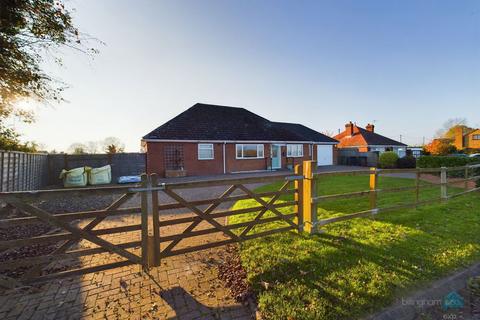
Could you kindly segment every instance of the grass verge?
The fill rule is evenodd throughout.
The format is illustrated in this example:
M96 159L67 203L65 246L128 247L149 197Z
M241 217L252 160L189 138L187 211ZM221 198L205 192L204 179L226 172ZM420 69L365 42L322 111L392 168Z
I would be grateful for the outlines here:
M480 195L476 193L453 199L446 204L438 204L423 206L416 209L396 211L378 214L375 219L363 218L332 224L324 227L322 234L310 236L293 231L253 240L242 243L240 253L243 266L247 273L247 279L257 293L260 309L265 319L353 319L375 311L393 302L394 298L444 275L458 268L467 266L480 258ZM364 176L321 177L319 194L333 194L364 190L368 189L368 177ZM321 202L318 215L323 218L368 209L368 198L336 200ZM414 191L392 193L384 193L379 196L379 207L414 201ZM380 177L379 188L390 188L414 185L414 180L390 177ZM440 192L438 187L422 189L421 200L439 196ZM286 225L283 221L256 226L251 232L258 232ZM254 213L230 217L229 223L237 223L252 220ZM258 205L253 199L236 202L234 210ZM257 192L278 190L280 183L257 188ZM293 207L280 208L283 213L292 213ZM292 200L285 196L280 201ZM451 188L450 192L462 191ZM274 215L269 211L265 217Z

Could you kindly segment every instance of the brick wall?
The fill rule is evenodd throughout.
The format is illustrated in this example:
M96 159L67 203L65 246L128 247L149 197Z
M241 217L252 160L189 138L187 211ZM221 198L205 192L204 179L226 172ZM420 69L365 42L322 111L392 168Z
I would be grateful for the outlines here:
M200 175L224 174L223 143L214 143L214 159L210 160L198 160L198 143L180 143L183 148L183 161L184 168L189 176ZM266 170L271 167L270 150L270 144L264 144L264 158L258 159L236 159L235 143L227 143L225 146L226 159L225 164L226 173L261 170ZM147 142L146 146L147 150L147 172L152 173L156 173L163 177L165 174L165 147L171 143L161 142ZM295 158L287 158L287 150L286 146L281 146L282 162L282 168L292 167L296 164L300 164L303 160L317 160L317 153L316 146L313 146L312 152L309 151L309 145L304 143L304 156ZM336 163L336 152L334 149L334 163Z

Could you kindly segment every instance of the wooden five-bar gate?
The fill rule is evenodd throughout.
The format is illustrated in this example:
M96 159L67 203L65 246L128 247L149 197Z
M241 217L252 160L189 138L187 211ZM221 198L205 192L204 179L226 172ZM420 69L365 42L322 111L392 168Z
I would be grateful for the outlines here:
M142 175L142 184L126 186L111 186L91 188L43 190L31 192L10 192L0 193L0 202L8 205L1 210L16 208L17 215L0 219L0 230L24 228L42 223L52 227L48 232L25 237L17 236L0 241L0 287L14 287L136 264L146 269L159 265L163 258L257 238L291 230L301 232L314 233L327 224L355 218L376 215L378 212L418 206L433 201L445 201L450 198L480 190L476 187L451 195L447 195L448 172L459 171L465 172L465 178L454 183L464 182L466 187L469 182L479 180L480 176L471 173L478 172L480 165L455 168L393 170L380 170L376 169L341 172L313 173L314 162L307 161L295 167L295 172L233 179L220 179L186 182L160 183L156 175ZM322 177L333 175L363 175L370 176L370 187L365 190L348 193L320 195ZM370 208L367 210L319 220L317 216L317 207L325 200L364 197L370 198ZM53 214L42 208L42 203L58 199L77 201L91 197L108 197L112 197L112 203L104 209ZM379 174L415 173L415 185L401 188L379 189L377 183ZM411 190L416 194L415 201L411 203L380 208L377 202L378 195L385 192L402 192ZM427 201L419 201L420 189L440 186L440 197ZM439 183L420 184L420 175L432 173L439 174L441 178ZM276 191L254 192L256 185L278 183L279 187ZM251 200L252 204L245 207L230 207L233 203L240 200ZM213 234L221 235L209 238L207 242L183 241ZM224 223L228 217L244 215L248 218L232 223ZM203 196L190 199L188 195L199 189L204 191ZM106 255L112 259L94 258ZM167 229L174 229L173 233L163 232ZM182 209L190 214L177 213ZM38 249L39 254L30 254ZM47 251L40 250L47 245Z
M247 240L295 229L302 230L302 218L299 214L299 201L278 201L282 196L293 195L298 199L303 177L284 173L264 176L159 184L157 175L142 175L142 183L135 185L69 189L63 189L0 193L0 203L4 204L3 210L15 208L17 216L0 219L0 229L25 228L41 223L53 227L45 234L0 241L0 257L11 257L0 262L0 286L13 287L42 282L136 264L146 268L159 266L162 258ZM82 201L88 201L92 197L109 197L116 198L105 209L54 214L41 208L41 204L50 201ZM195 189L212 190L224 190L220 195L187 200L188 194ZM179 247L183 239L209 235L217 232L223 235L205 243L189 242L188 246ZM280 190L271 192L254 192L252 186L281 182ZM254 214L249 221L231 224L225 224L225 218L243 214ZM253 199L257 204L247 208L237 209L229 208L235 201ZM255 227L276 221L284 222L281 226L255 233ZM26 256L18 253L35 251L42 245L52 245L48 251ZM111 224L119 217L133 217L133 223ZM182 231L172 234L166 234L161 230L187 225ZM185 209L191 214L170 214L168 219L162 219L163 214ZM90 259L101 254L113 254L114 259ZM294 207L287 213L282 213L279 208Z

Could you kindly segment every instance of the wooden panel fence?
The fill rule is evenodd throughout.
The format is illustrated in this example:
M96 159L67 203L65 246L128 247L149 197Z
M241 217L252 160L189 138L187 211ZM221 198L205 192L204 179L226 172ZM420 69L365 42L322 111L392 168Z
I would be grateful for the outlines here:
M35 190L41 189L42 187L46 186L48 178L47 167L47 154L35 153L28 153L12 151L0 151L0 192L12 191Z

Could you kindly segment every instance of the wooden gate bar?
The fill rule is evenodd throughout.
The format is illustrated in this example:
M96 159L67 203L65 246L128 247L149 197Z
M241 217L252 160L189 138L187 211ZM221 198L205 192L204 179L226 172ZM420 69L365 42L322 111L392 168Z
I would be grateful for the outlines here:
M82 230L86 231L90 231L92 230L98 225L106 218L110 211L118 209L120 206L133 197L134 193L128 193L130 194L125 194L123 195L113 203L105 209L104 215L103 213L102 216L97 217L86 225ZM76 240L69 240L64 244L54 251L54 254L57 253L63 252L77 242Z
M54 261L70 259L86 256L95 255L97 254L108 253L109 251L101 247L97 247L95 248L81 249L69 251L65 253L57 254L53 256L46 255L40 256L29 257L2 262L0 265L0 270L9 270L19 268L17 267L31 266L38 263L48 263ZM141 245L141 241L136 241L132 242L128 242L115 245L124 249L128 249L138 247Z
M23 280L23 283L32 284L50 281L56 279L66 278L71 277L92 273L108 270L121 267L128 266L135 263L129 260L126 260L117 262L90 267L66 271L62 271L54 274L49 274Z
M82 237L89 241L98 245L110 251L126 258L130 260L135 263L140 263L139 257L129 252L114 245L109 242L79 228L69 225L69 224L58 219L54 216L43 210L24 203L20 200L12 196L6 196L4 198L6 202L11 204L21 210L25 212L36 216L47 223L51 224L64 229L70 232L75 235Z
M216 202L212 203L203 213L206 215L208 215L216 208L221 204L221 200L227 197L231 194L237 189L237 185L232 185L218 198ZM190 232L198 225L202 222L202 219L198 219L193 222L184 230L182 234L185 234ZM170 252L182 239L183 238L178 238L174 240L163 250L166 253Z
M254 199L264 207L260 213L251 221L249 226L248 226L241 232L240 237L241 238L245 237L254 227L255 225L263 216L269 209L271 211L279 217L283 216L277 209L272 206L278 199L280 197L280 193L278 193L269 200L267 204L261 197L259 197L241 184L240 188L253 199ZM282 186L279 191L279 192L283 191L290 185L291 181L286 181ZM291 220L290 223L296 226Z
M205 229L200 230L192 231L188 233L177 234L166 236L160 237L160 242L164 242L171 241L175 240L179 238L183 239L197 236L220 232L222 232L215 228L211 228ZM256 225L264 224L273 222L282 221L286 218L287 219L291 219L295 218L297 214L292 214L284 215L284 218L279 217L275 216L276 217L271 217L259 220ZM250 226L251 221L244 222L235 224L230 224L225 227L230 230Z
M81 219L89 219L98 217L102 217L120 215L136 213L142 212L140 207L131 207L129 208L125 208L113 210L106 210L106 209L90 211L56 214L55 217L63 221L69 221ZM0 227L6 227L18 225L25 225L33 223L37 223L41 221L38 217L32 216L27 216L29 217L24 217L4 219L0 219Z
M164 192L175 200L182 204L196 214L214 226L222 231L227 235L236 240L240 240L237 235L228 230L222 225L216 221L208 215L206 215L200 210L194 206L191 205L181 197L170 189L166 188Z
M230 216L246 213L255 212L262 210L265 206L255 206L257 207L252 207L240 209L221 211L211 214L211 217L215 219ZM188 217L172 219L167 220L163 221L160 221L160 227L166 226L186 223L201 220L201 217L195 216L191 216L193 217ZM292 206L296 205L298 203L295 201L285 201L287 202L278 203L271 206L277 208Z
M53 243L61 241L70 240L78 240L78 237L70 233L59 233L61 234L42 235L28 238L0 241L0 250L5 250L13 248L32 245L46 243ZM101 229L91 231L92 234L97 235L103 235L124 232L138 231L141 230L141 224L130 225ZM50 253L53 254L59 254L58 253Z

